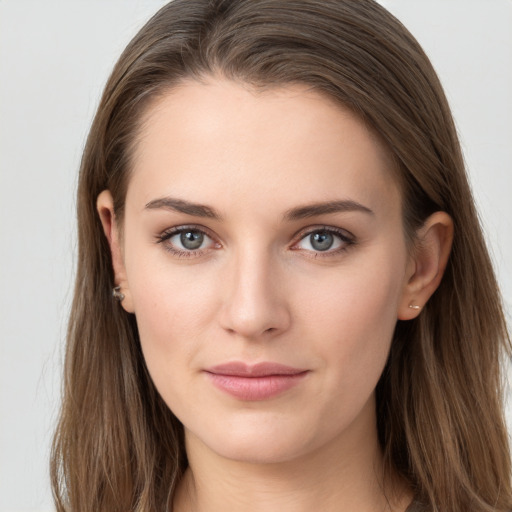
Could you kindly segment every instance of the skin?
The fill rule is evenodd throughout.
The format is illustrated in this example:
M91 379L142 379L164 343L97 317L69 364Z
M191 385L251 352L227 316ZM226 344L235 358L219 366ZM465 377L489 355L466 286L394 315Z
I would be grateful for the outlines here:
M175 511L274 511L405 510L412 495L398 480L391 493L382 475L382 458L377 439L374 390L386 361L397 319L408 320L421 313L409 305L423 306L439 284L450 249L452 229L450 217L441 211L429 218L417 235L422 242L413 252L407 247L403 230L400 192L392 176L391 161L382 145L357 117L320 94L297 85L257 92L248 86L213 77L207 83L187 82L167 93L150 106L137 144L122 227L117 224L108 190L98 197L98 211L111 247L116 281L125 297L121 307L136 315L145 361L159 393L184 426L189 467L175 499ZM308 371L295 387L269 399L256 401L237 399L213 386L204 369L234 360L253 364L269 360ZM304 206L334 201L350 201L348 209L291 219L290 212ZM169 198L208 206L219 218L178 211L159 200ZM185 248L172 230L183 226L206 234L198 251ZM332 229L333 247L321 252L312 244L311 231L321 235ZM353 207L355 202L369 211Z

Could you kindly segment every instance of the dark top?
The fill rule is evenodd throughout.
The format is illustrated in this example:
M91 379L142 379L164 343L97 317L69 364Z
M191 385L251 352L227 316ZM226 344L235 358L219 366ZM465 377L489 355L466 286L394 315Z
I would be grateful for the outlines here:
M409 506L406 510L406 512L429 512L430 508L426 506L415 500L409 505Z

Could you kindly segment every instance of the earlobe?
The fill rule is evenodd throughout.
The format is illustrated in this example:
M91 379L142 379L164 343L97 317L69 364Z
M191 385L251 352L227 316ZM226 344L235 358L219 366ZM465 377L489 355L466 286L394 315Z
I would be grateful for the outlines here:
M116 222L112 196L109 190L104 190L98 195L96 206L110 249L115 283L112 283L113 293L113 299L118 300L126 311L130 313L134 313L133 305L129 287L120 240L119 227Z
M403 292L397 315L399 320L409 320L418 316L422 309L441 282L450 254L453 238L453 222L450 216L445 212L436 212L429 217L418 231L416 237L417 241L410 257L404 284Z

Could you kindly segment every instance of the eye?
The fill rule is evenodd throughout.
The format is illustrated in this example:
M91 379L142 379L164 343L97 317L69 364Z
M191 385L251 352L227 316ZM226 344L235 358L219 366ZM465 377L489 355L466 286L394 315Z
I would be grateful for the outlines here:
M198 228L182 226L170 229L157 236L157 242L164 244L166 250L176 255L188 257L200 255L208 249L220 247L215 241L202 230Z
M294 249L304 250L319 253L336 253L344 250L349 246L355 243L354 239L349 236L340 230L333 228L322 228L307 232L294 247Z

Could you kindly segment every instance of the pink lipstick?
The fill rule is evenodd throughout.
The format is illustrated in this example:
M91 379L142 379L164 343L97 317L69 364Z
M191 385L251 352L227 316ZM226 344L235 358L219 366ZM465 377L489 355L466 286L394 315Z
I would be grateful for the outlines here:
M215 366L204 370L207 376L217 388L241 400L250 401L259 401L272 398L297 385L307 374L308 370L301 369L275 363L265 362L252 365L241 362L233 362Z

